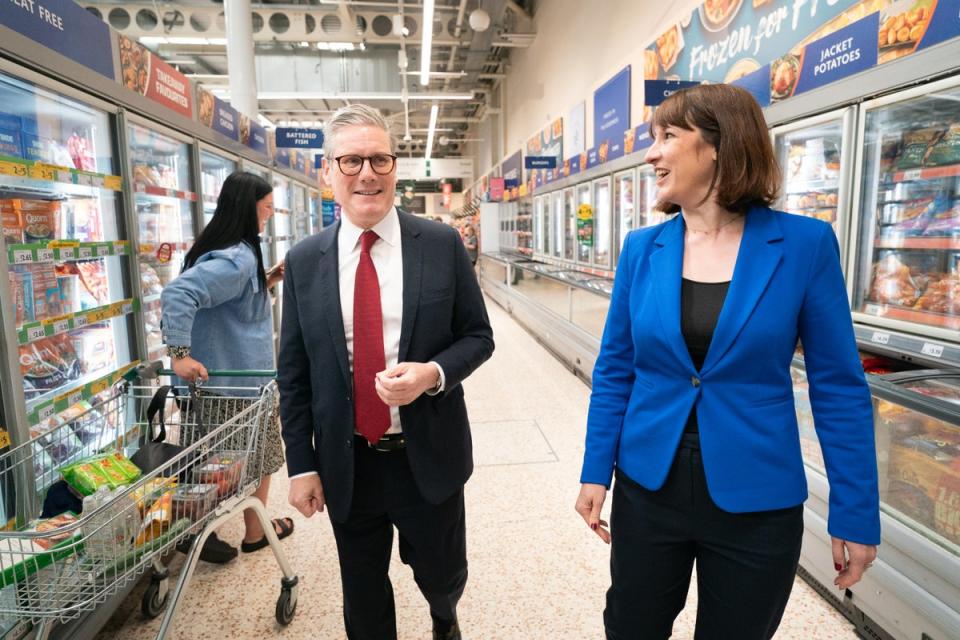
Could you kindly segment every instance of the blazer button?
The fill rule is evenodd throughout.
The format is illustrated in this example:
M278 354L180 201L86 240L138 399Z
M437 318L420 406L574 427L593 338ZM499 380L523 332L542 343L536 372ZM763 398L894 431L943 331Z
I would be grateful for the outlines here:
M698 377L692 375L691 380L692 386L695 388L699 387L701 383Z
M346 444L347 448L352 448L353 446L353 441L352 439L348 439L347 441L346 439Z

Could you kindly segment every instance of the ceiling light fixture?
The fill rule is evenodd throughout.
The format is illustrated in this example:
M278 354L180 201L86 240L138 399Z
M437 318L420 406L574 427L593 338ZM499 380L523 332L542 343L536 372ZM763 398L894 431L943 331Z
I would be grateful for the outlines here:
M258 92L257 96L258 100L354 100L359 101L402 100L402 93L344 93L300 91L282 91L272 92ZM473 93L435 93L431 94L410 93L407 97L411 100L419 100L440 101L444 100L467 101L474 99ZM210 91L219 97L229 97L230 91L226 86L219 86L211 87Z
M424 0L423 6L422 33L421 64L420 85L429 85L430 69L434 14L434 0Z
M425 154L425 159L430 160L431 156L439 108L438 104L433 104L431 109Z

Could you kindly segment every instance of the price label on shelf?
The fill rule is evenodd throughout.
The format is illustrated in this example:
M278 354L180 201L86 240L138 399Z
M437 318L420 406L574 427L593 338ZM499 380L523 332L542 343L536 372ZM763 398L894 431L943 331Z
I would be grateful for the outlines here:
M77 316L73 319L73 323L75 328L81 328L87 326L89 322L88 314L82 314Z
M67 394L67 402L68 406L72 406L82 401L83 399L83 395L82 388L74 391Z
M883 332L876 331L872 333L871 342L876 344L887 345L889 342L890 334Z
M109 379L102 379L94 382L90 384L90 394L95 395L104 391L109 387Z
M60 260L71 260L75 259L76 255L76 247L61 247L59 250Z
M40 339L45 337L45 331L44 326L40 325L38 326L29 327L26 331L28 341L32 341Z
M70 183L74 183L74 173L68 169L60 169L56 171L56 180L59 182Z
M63 333L69 330L70 324L68 318L62 318L57 320L52 323L53 327L54 333L58 334Z
M922 347L921 352L925 355L936 358L941 358L944 350L944 346L938 344L925 342Z
M104 187L108 189L119 191L122 190L122 178L119 176L113 176L109 175L104 177Z
M33 252L30 250L14 250L13 253L13 264L24 264L33 262Z
M0 174L8 175L16 177L28 177L28 167L24 164L18 162L0 161Z
M129 251L129 243L125 241L118 241L113 243L113 250L116 255L128 255Z
M54 250L51 248L42 248L37 250L37 262L49 262L54 260Z
M921 178L922 173L922 169L917 168L904 171L903 178L905 180L916 180Z
M89 259L93 257L93 248L90 246L82 246L77 249L77 258L80 260Z
M50 418L55 412L55 408L53 403L48 403L42 407L37 410L38 420L42 422Z
M32 178L40 180L53 181L57 179L57 172L55 167L36 162L31 168L30 174Z
M87 186L93 186L92 176L88 174L82 173L76 173L76 183L80 185Z
M105 183L105 177L101 175L95 175L91 177L93 187L94 186L100 188L104 187Z
M881 315L881 306L874 304L866 304L863 309L864 313L872 315Z
M121 307L121 311L123 315L129 314L133 312L133 302L124 302Z

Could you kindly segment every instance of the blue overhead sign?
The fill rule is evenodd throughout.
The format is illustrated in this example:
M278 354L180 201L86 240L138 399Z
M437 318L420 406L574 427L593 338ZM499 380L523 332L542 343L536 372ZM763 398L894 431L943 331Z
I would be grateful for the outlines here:
M108 25L72 0L15 0L0 3L0 24L111 79L115 79L115 74L111 33Z
M601 142L621 138L624 131L630 128L630 107L631 65L627 66L594 92L594 146L598 146Z
M552 169L557 167L557 158L554 156L527 156L524 158L525 168L528 169Z
M646 80L644 84L644 104L647 106L658 106L672 94L679 90L691 87L698 86L701 82L693 81L667 80Z
M794 93L800 93L811 90L873 67L878 62L878 48L879 12L874 12L865 18L854 23L806 46L802 59L802 68Z
M276 148L323 148L323 131L319 129L312 129L280 127L276 129Z

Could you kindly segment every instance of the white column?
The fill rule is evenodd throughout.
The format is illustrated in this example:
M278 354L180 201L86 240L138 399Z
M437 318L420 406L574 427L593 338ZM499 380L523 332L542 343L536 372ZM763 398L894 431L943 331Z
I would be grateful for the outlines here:
M255 119L258 114L257 87L256 71L254 63L254 50L251 5L251 0L225 0L223 5L225 11L229 84L231 105L240 112Z

